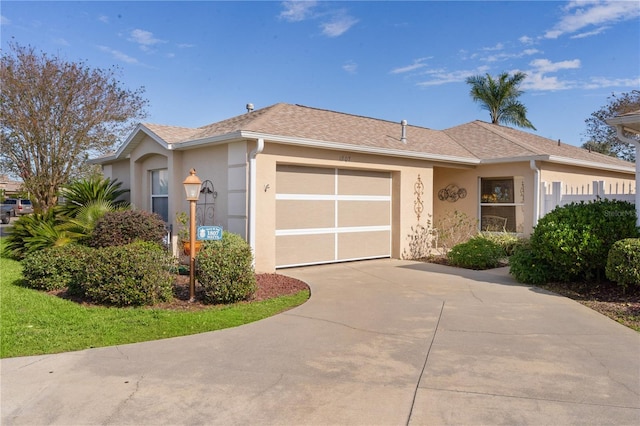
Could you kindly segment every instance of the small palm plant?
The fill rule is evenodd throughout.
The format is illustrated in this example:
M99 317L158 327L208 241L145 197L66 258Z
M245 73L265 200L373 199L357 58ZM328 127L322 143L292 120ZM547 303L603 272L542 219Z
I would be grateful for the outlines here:
M60 196L64 198L64 202L60 204L57 208L58 213L68 217L73 218L77 216L80 209L91 202L104 201L111 203L115 209L126 207L129 203L119 198L130 190L126 189L121 189L122 183L108 178L93 177L76 181L61 188L60 192Z

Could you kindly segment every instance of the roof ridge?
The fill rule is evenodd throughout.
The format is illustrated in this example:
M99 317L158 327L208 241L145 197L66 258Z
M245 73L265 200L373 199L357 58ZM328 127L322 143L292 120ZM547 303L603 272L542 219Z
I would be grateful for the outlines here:
M527 143L512 137L501 130L502 125L488 123L481 120L476 120L471 123L476 123L487 130L504 138L515 144L536 154L545 154L542 152L535 147ZM533 135L553 142L553 140L537 135ZM509 128L509 129L525 133L528 133L517 129Z
M395 121L361 115L332 110L321 108L314 107L298 104L283 104L287 105L299 107L314 110L328 112L352 117L383 122L395 124L399 124L403 120L399 121ZM414 125L407 123L407 126L429 130L436 131L442 131L422 126Z

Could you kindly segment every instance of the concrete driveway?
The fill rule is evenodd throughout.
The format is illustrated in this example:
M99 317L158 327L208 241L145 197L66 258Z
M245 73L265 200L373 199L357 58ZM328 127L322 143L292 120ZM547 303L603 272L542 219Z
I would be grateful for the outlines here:
M308 281L313 295L307 303L283 314L241 327L180 338L47 356L6 359L1 361L2 425L161 424L281 425L526 424L640 424L640 335L570 300L529 287L516 285L504 269L482 272L460 270L437 265L386 259L285 270L281 272Z

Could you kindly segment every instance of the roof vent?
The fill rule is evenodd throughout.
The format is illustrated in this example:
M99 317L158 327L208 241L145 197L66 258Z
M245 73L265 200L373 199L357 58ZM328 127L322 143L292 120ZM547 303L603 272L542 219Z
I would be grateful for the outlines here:
M246 103L246 109L248 113L252 112L254 109L254 105L252 103L248 103L247 105Z
M401 137L401 142L405 144L407 143L406 132L407 120L402 120L401 123L402 128Z

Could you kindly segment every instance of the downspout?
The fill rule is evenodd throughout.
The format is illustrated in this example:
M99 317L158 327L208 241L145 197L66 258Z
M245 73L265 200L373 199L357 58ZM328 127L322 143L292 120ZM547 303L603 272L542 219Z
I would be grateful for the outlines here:
M635 203L637 220L636 225L640 228L640 189L638 186L638 182L640 182L640 157L640 143L638 140L630 138L624 135L623 125L616 125L615 128L616 128L617 136L620 140L635 145L636 149L635 173L636 181L636 186Z
M256 158L264 149L264 139L260 137L257 141L256 147L249 155L249 225L248 231L249 235L249 244L254 255L253 258L253 266L255 266L256 238L256 210L257 188L257 181Z
M540 217L540 171L536 164L536 160L530 160L530 166L534 173L534 190L533 205L534 203L533 210L533 227L535 227Z

